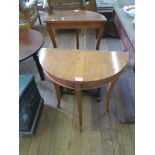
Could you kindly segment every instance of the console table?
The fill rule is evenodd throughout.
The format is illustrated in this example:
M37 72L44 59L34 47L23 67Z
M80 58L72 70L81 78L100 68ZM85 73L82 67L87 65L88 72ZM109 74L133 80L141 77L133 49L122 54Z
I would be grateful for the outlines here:
M57 48L57 46L54 34L53 29L75 29L92 28L99 29L99 31L96 44L96 50L99 50L100 41L103 35L104 31L104 27L105 23L107 20L104 16L95 12L90 11L78 10L74 10L72 11L65 11L61 13L59 13L52 15L46 20L43 22L45 22L49 33L53 44L54 49L55 48ZM77 49L79 49L79 45L78 32L77 35Z
M106 103L106 110L109 111L110 96L111 98L113 88L119 76L127 64L128 60L128 54L125 52L115 52L93 51L89 50L63 49L56 49L48 48L50 49L42 48L39 54L39 59L42 66L45 72L45 73L54 83L57 95L58 102L57 107L60 108L61 94L60 86L66 87L74 90L76 95L79 115L79 121L80 131L82 131L82 104L81 91L83 90L92 89L96 88L101 87L105 84L109 84L108 93L107 92Z

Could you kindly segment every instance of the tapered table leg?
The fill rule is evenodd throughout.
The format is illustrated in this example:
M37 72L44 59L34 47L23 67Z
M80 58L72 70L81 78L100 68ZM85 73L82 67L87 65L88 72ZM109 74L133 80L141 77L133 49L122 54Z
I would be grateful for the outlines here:
M97 88L97 93L96 94L97 98L97 102L100 102L101 100L101 88Z
M79 129L81 133L82 131L82 108L81 95L81 90L80 85L76 85L75 88L75 94L77 99L77 103L79 115Z
M110 98L112 94L112 92L116 82L117 82L118 78L117 76L109 85L107 94L106 99L106 111L109 112Z
M33 57L36 63L38 71L40 75L41 80L45 80L44 74L41 66L39 61L37 53L33 55Z
M104 33L104 25L102 25L102 26L99 30L99 32L97 38L96 46L96 50L99 50L100 42L102 37Z
M76 30L76 44L78 50L79 48L79 32L80 31Z
M49 32L51 40L52 40L53 46L55 48L57 48L57 46L54 33L52 27L51 29L51 25L50 24L46 24L48 32Z
M55 88L57 97L58 105L57 103L57 108L60 108L61 96L62 96L61 91L61 86L55 83L54 84Z

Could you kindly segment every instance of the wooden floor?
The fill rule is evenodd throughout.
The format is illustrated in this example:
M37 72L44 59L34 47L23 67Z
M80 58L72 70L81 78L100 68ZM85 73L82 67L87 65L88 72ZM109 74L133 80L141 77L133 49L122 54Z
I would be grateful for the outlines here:
M36 78L35 79L41 95L44 100L44 107L40 119L36 133L32 138L28 138L20 137L20 141L19 148L20 155L134 155L135 149L135 124L122 124L118 121L127 116L130 117L134 117L135 96L134 95L134 75L133 71L129 65L128 66L119 79L114 89L113 94L111 100L110 111L109 113L105 112L105 104L106 86L102 87L102 101L97 103L95 97L89 96L83 96L82 103L83 101L83 131L81 134L79 131L78 120L78 115L75 96L73 95L63 95L61 102L61 110L56 109L57 100L55 94L52 82L46 78L46 81L41 81L36 67L35 63L32 58L25 61L20 63L19 72L21 74L35 74ZM65 31L61 30L63 31L58 31L56 39L59 47L64 48L76 48L75 36L76 38L74 31ZM87 49L95 49L95 31L90 29L86 31L85 30L81 31L80 36L80 48ZM101 42L100 49L105 50L122 51L124 48L121 41L118 39L112 39L102 39ZM35 29L41 32L45 36L45 41L43 47L52 47L51 41L44 25L35 27Z

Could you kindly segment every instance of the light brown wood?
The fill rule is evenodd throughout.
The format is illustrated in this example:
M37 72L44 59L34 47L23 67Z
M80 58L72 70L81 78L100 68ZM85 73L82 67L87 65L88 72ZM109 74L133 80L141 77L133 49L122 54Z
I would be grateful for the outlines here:
M111 97L114 86L116 83L118 79L118 77L116 77L109 85L108 92L106 98L106 111L109 112L110 96Z
M105 104L105 100L107 92L106 85L101 88L102 95L101 93L102 102L96 102L96 97L82 95L83 130L82 135L78 129L79 125L78 120L78 112L76 99L76 95L69 95L63 94L61 101L61 110L57 111L57 102L54 85L51 82L47 77L44 82L41 81L38 73L36 69L35 63L33 59L26 60L29 63L21 62L19 66L19 70L20 74L30 74L34 73L37 86L41 95L44 100L44 106L36 132L35 136L25 143L25 139L29 139L30 138L21 137L19 147L19 155L40 155L41 153L45 155L47 151L49 155L80 155L84 155L88 154L95 155L109 155L135 155L135 139L134 128L135 124L119 124L120 119L126 116L134 116L134 81L134 74L133 69L128 65L119 78L113 90L110 102L110 111L106 113ZM58 45L62 48L76 48L75 39L75 32L71 30L68 33L64 30L57 34L57 41ZM84 31L83 37L79 32L80 42L80 48L85 49L90 49L94 50L95 46L95 37L96 35L95 30L88 29ZM120 39L105 38L101 40L100 49L109 51L112 50L123 51L124 48ZM43 27L38 30L44 34L44 41L43 48L51 47L51 41L48 33L46 33L46 27ZM63 40L67 33L68 40ZM100 125L102 121L102 126Z
M99 48L101 37L102 37L104 33L104 29L105 23L107 20L104 16L95 12L89 11L79 10L76 10L72 11L66 11L61 13L55 14L51 16L46 20L44 22L46 23L48 31L50 35L53 45L54 49L55 48L57 47L54 34L52 29L77 29L92 28L99 29L99 32L96 43L96 50L100 49ZM78 46L78 43L77 44Z
M62 95L61 94L61 90L59 85L55 83L54 84L55 88L58 101L57 108L60 108L61 97Z
M81 133L82 131L82 104L81 99L82 101L81 94L81 86L78 84L76 84L75 87L75 93L77 100L77 104L79 115L79 127Z
M46 74L53 82L64 87L74 89L77 97L78 108L79 114L79 119L80 131L82 131L82 125L81 94L81 90L84 90L96 88L100 87L106 83L112 83L112 85L109 90L108 97L106 105L108 106L107 109L109 109L110 96L111 96L113 86L115 82L113 82L121 73L127 64L128 60L128 54L123 52L94 52L88 50L64 49L45 49L45 48L40 51L39 55L39 59L42 66L43 67Z

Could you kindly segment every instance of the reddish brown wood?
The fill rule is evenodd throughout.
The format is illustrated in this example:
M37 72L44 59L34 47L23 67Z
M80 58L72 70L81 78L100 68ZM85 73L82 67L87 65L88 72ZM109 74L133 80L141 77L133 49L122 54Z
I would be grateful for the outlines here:
M32 56L33 56L34 59L36 63L37 68L39 72L41 79L43 80L45 79L43 71L41 66L39 62L38 55L37 57L38 52L42 46L44 41L43 38L42 34L40 32L33 30L29 30L25 28L21 28L20 30L19 28L19 61L22 61Z
M55 88L58 102L57 107L58 108L60 108L61 96L62 96L61 93L61 87L60 89L61 86L56 83L54 83Z
M77 45L76 43L77 49L79 49L79 33L77 29L76 34L76 41Z
M109 112L110 96L111 97L113 89L118 79L118 75L112 82L110 82L108 89L107 95L106 98L106 111Z
M114 22L118 31L120 37L122 41L125 48L124 50L125 52L129 52L129 63L133 68L134 70L135 68L135 49L132 44L124 28L119 19L118 15L117 15L115 11L114 16Z
M104 26L102 24L100 28L99 27L99 32L97 38L96 46L96 50L99 50L100 43L102 36L103 38L104 30Z
M22 28L20 29L19 30L19 61L25 60L26 59L30 57L37 52L38 52L38 51L41 47L43 44L43 40L44 42L42 34L39 32L31 29L29 30L25 29L27 28Z
M79 10L76 10L72 11L67 11L60 13L52 15L46 20L44 22L46 23L47 27L49 33L54 47L58 47L56 45L55 37L52 29L77 29L92 28L99 29L99 33L97 39L96 45L96 49L99 50L100 41L103 35L104 31L104 26L107 20L106 19L104 16L95 12L89 11ZM77 46L78 48L78 44L77 42ZM78 39L77 40L78 42Z
M47 29L50 35L51 41L52 39L53 47L56 48L57 48L57 46L54 34L53 29L52 29L50 24L47 23L47 25L46 23Z

